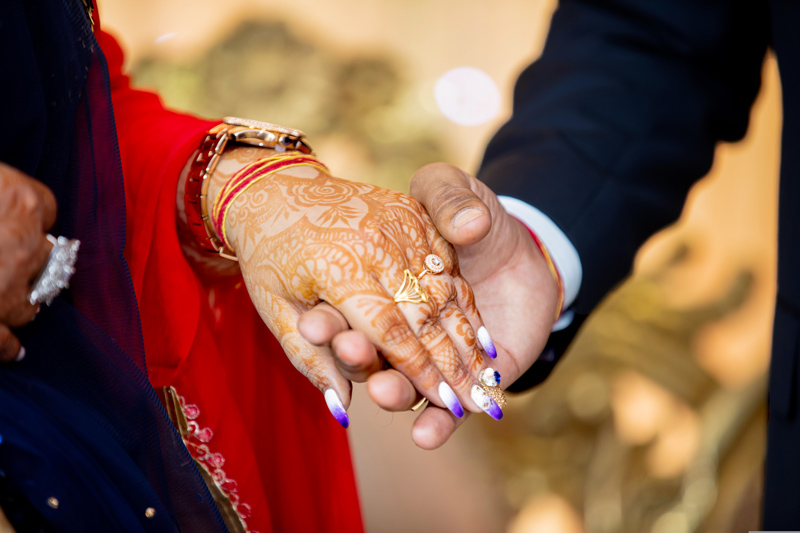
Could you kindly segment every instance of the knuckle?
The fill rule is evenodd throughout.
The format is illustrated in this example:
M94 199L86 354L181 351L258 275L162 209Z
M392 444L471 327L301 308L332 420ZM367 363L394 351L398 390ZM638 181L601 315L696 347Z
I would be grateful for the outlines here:
M450 382L455 388L459 389L464 387L467 383L472 381L472 377L463 364L458 364L453 369L448 377Z
M20 201L24 208L25 208L31 212L35 212L40 206L40 201L39 196L35 190L31 185L27 184L21 187L19 193Z
M405 323L396 322L389 325L384 334L384 342L390 346L396 346L406 344L412 336L411 331Z
M442 194L438 194L432 199L429 207L432 214L440 216L454 216L465 208L472 206L473 202L473 196L470 191L469 195L462 189L451 190L445 194L442 190Z
M430 316L421 316L418 322L418 329L417 334L421 340L422 339L425 344L429 344L442 335L443 331L438 322L438 319Z
M324 370L324 366L319 358L311 357L302 357L295 360L295 365L298 371L307 378L315 385L322 381L321 375L322 376Z
M423 347L419 346L418 348L410 351L407 357L402 360L403 368L403 372L408 375L422 380L424 386L430 386L435 380L435 375L433 362L429 358L427 353Z
M430 200L430 195L435 193L443 184L441 178L451 176L459 176L461 173L460 169L444 162L435 162L426 165L417 170L412 177L409 190L411 196L426 203L426 200Z
M480 351L477 347L473 345L466 363L469 367L469 371L473 372L476 375L482 370L483 366L483 357Z

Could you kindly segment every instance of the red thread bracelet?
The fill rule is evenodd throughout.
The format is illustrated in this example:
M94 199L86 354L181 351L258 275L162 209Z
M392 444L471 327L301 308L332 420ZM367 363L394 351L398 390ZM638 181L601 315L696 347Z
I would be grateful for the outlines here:
M563 279L558 269L549 252L536 233L521 220L512 216L516 220L528 231L531 237L543 256L557 284L558 292L558 299L556 311L555 322L560 318L563 312L564 296L564 290Z

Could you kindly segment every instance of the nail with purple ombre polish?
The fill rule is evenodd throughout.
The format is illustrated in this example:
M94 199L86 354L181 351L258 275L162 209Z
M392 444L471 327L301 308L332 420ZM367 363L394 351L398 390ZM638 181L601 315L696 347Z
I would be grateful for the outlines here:
M439 395L443 402L456 418L460 418L465 414L462 406L456 395L451 388L451 387L444 382L441 382L438 389Z
M330 411L336 420L346 429L349 425L349 418L339 397L333 389L327 389L324 394L325 400Z
M478 385L474 385L471 390L471 396L474 402L485 412L495 420L500 420L503 416L502 410L492 398Z
M492 340L485 327L481 326L477 332L477 336L480 343L483 348L486 352L489 357L493 359L497 357L497 352Z

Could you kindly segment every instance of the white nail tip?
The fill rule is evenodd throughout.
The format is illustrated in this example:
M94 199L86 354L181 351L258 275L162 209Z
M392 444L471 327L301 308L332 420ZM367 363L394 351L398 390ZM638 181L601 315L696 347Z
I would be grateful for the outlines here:
M471 390L471 396L476 405L483 410L485 410L489 408L491 404L491 399L478 385L474 385Z
M327 389L324 393L324 397L327 405L331 413L334 417L343 427L347 428L349 424L349 418L345 409L337 393L332 389Z
M14 361L16 362L20 362L21 361L25 358L26 354L26 350L24 346L21 346L21 347Z
M502 419L503 415L502 409L497 404L480 386L474 385L471 390L471 396L474 402L485 412L494 419L498 420Z
M459 419L464 413L463 408L455 393L447 383L441 382L438 388L438 392L440 397L450 411Z
M492 340L488 332L484 326L481 326L477 332L477 336L480 343L484 350L486 351L490 358L494 358L497 356L497 352Z

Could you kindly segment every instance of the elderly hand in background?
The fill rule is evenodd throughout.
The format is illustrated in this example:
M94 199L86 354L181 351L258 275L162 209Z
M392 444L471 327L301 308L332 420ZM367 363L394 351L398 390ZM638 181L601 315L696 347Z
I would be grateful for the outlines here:
M544 258L525 227L507 214L492 191L478 180L457 168L442 163L425 166L417 172L411 182L411 195L423 204L441 235L454 245L462 275L471 285L486 327L491 332L498 358L490 364L502 377L501 387L509 386L530 367L544 348L552 327L558 303L558 286ZM307 313L302 320L317 324L316 331L325 331L325 335L316 334L315 341L320 344L330 343L338 360L344 361L354 370L348 374L352 379L367 380L369 394L376 403L390 411L407 410L415 400L414 384L396 371L376 371L377 354L362 333L347 330L342 320L326 310L315 309ZM464 419L457 419L432 404L415 421L412 437L417 445L428 450L443 445Z
M472 398L486 361L475 335L483 327L469 286L461 275L454 250L436 229L420 204L409 196L371 185L334 178L321 167L304 164L288 167L258 181L230 201L225 220L217 226L236 255L250 295L259 314L281 344L294 365L323 393L334 416L346 427L351 390L345 363L338 368L327 341L332 332L352 328L362 335L351 339L372 355L367 372L379 371L384 365L375 348L392 367L435 405L450 412L455 419L463 416L464 408L477 412L481 410ZM248 165L276 153L257 148L240 147L226 152L213 174L208 193L208 206L214 205L232 175ZM428 297L426 302L397 302L394 296L404 284L415 295L415 283ZM305 322L298 327L300 315L314 307L325 318L321 323ZM442 259L442 271L425 261L432 253ZM490 341L483 343L487 351L494 355ZM494 417L502 416L495 404Z
M52 244L46 239L46 231L54 224L56 216L56 202L52 193L46 186L8 165L0 162L0 361L7 362L21 360L26 352L11 329L25 325L35 317L39 306L30 304L28 297L37 278L47 263Z

